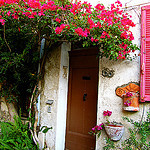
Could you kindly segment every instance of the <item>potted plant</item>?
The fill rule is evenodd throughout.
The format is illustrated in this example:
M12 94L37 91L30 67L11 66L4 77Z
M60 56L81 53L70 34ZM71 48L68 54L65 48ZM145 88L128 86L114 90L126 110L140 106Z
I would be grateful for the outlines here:
M98 138L101 134L101 132L104 128L108 136L111 140L116 141L120 140L124 132L124 125L123 127L122 123L118 123L114 121L113 122L109 122L108 117L111 116L112 112L107 110L108 111L104 111L103 114L106 118L106 122L95 126L95 127L92 128L92 131L89 132L89 134L96 135L98 135Z
M139 111L139 91L140 89L138 84L136 83L129 82L129 83L116 88L116 95L122 98L123 102L123 110L128 111Z
M134 92L125 92L125 94L122 94L121 98L122 96L124 106L123 109L129 111L139 111L139 95L138 91Z

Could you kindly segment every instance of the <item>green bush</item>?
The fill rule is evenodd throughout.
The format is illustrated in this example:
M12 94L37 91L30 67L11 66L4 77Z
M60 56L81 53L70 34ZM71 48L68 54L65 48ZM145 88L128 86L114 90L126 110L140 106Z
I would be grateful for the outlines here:
M34 143L30 134L28 127L28 122L24 124L21 119L21 117L16 117L15 115L14 120L15 120L13 124L13 122L0 122L0 126L1 130L0 135L0 149L3 150L37 150L39 149Z

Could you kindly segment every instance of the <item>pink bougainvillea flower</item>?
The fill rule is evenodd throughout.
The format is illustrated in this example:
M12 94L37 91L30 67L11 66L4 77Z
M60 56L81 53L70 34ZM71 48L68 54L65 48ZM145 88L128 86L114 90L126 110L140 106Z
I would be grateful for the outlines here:
M41 7L41 3L38 1L33 0L29 0L28 5L32 8L36 9L36 8L40 9Z
M127 92L126 95L128 97L130 97L134 95L130 92Z
M61 32L61 31L60 27L56 27L55 32L57 33L55 34L60 34Z
M94 42L98 42L98 39L93 39L95 38L91 37L91 41Z
M11 12L9 11L8 10L7 15L10 16Z
M14 19L18 19L19 16L16 14L14 14L12 15Z
M107 111L109 110L103 112L104 117L105 116L111 116L112 112L113 111Z
M94 128L93 126L92 131L95 131L95 127Z
M92 37L91 36L91 40L93 43L95 39Z
M102 124L96 125L96 126L92 128L92 132L97 134L97 132L103 129L103 122Z
M129 106L131 105L131 101L127 100L124 104L124 105Z
M97 128L98 132L100 130L102 130L102 128L103 127L99 126Z
M90 26L90 30L91 29L95 27L95 23L94 22L91 18L92 17L88 17L88 22Z
M109 39L110 37L110 35L104 31L103 32L100 38L105 38L107 36Z
M0 22L3 26L5 24L5 20L4 19L0 19Z
M111 116L112 112L110 111L108 111L108 116Z
M103 6L104 5L98 4L94 7L98 10L104 10L106 8Z
M86 37L87 37L89 32L86 28L84 32L83 30L80 26L79 28L75 29L75 33L79 35L79 36Z
M70 26L65 24L61 24L60 27L56 27L55 32L57 33L55 34L60 34L65 28L69 30L70 28Z
M108 112L107 114L107 111L104 111L103 114L105 116L107 116Z
M114 59L126 59L130 52L134 52L137 47L132 48L132 45L130 41L134 40L134 37L132 33L129 29L135 26L134 22L130 18L129 14L125 14L123 10L121 9L122 5L120 1L118 0L113 4L112 3L109 9L105 8L103 4L97 4L93 9L91 3L78 1L75 3L68 2L68 5L64 4L65 5L58 5L52 0L45 1L41 0L23 0L21 4L19 0L0 0L0 6L4 6L0 11L0 22L3 26L7 21L3 18L14 19L17 21L27 20L30 19L34 21L41 20L44 24L49 26L49 21L52 20L55 22L52 26L51 30L55 29L55 35L62 34L66 34L65 38L70 41L70 37L67 35L72 35L77 37L77 38L81 39L81 38L89 40L90 39L93 45L99 45L100 43L109 41L109 37L113 41L117 41L113 44L116 55L110 54ZM14 4L18 7L13 7L10 11L9 5ZM110 47L108 45L108 51L112 51ZM114 32L118 32L117 37L115 35L117 34ZM108 112L107 116L110 114ZM60 24L58 27L58 23ZM110 52L106 52L106 54L108 53Z
M41 16L45 16L44 12L39 12L38 15Z
M70 10L71 14L72 12L74 16L75 15L81 11L80 9L81 7L81 2L77 2L77 5L76 3L72 3L72 8Z
M61 20L62 19L57 18L55 19L57 23L58 21L60 24Z

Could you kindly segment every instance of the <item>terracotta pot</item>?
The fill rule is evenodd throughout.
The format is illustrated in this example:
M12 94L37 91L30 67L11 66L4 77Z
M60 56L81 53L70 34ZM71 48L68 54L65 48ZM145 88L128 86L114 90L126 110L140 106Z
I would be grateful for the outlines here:
M135 95L131 97L123 96L123 102L124 106L123 109L127 111L139 111L139 96ZM130 103L129 107L128 105L127 107L125 104L128 100Z
M134 83L130 82L130 83L123 85L120 87L116 88L116 95L122 98L123 100L123 109L127 111L139 111L139 94L140 88L138 84L136 83Z
M108 136L111 140L116 141L120 140L124 132L124 126L122 125L118 125L108 124L104 124L105 130Z

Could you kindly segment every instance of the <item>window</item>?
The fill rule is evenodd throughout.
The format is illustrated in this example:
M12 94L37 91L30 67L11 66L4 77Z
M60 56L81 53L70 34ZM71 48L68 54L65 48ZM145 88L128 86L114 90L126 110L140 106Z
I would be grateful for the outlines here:
M141 79L140 90L141 102L150 101L150 5L148 6L146 6L142 7L141 12Z

